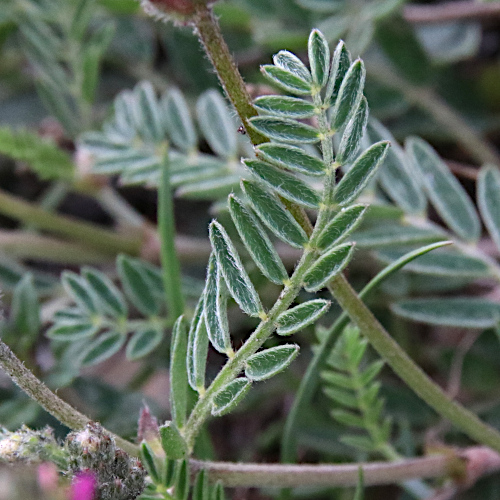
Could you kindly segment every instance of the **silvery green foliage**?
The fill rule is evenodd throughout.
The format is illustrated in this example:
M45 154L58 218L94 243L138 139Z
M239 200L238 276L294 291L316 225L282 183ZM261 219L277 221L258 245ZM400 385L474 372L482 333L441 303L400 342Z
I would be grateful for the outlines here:
M333 401L331 414L334 419L353 430L352 434L345 435L340 438L343 443L353 446L366 452L386 454L387 447L390 446L391 420L383 415L384 402L379 395L380 384L376 379L384 365L383 361L366 362L365 353L368 346L368 341L362 338L358 329L348 326L339 338L327 361L328 367L321 375L323 382L323 393Z
M80 146L91 153L94 159L93 172L106 175L118 175L121 183L126 185L135 184L157 187L160 179L160 165L168 143L168 148L171 186L177 189L177 195L190 198L217 199L225 196L238 187L242 169L238 159L239 147L237 133L238 125L233 119L221 95L216 90L209 90L198 98L196 105L198 127L202 134L198 134L191 110L181 91L172 87L159 97L149 82L141 82L132 90L123 91L115 98L113 115L104 125L102 131L85 133L80 137ZM207 141L214 155L200 153L197 145L202 138Z
M164 339L166 329L163 284L160 269L141 260L122 255L117 258L117 270L121 286L119 287L102 272L91 268L83 268L80 274L67 271L63 273L62 284L73 304L56 312L54 316L53 324L47 332L48 337L59 342L76 343L80 346L78 355L73 361L78 365L88 365L100 363L120 350L126 343L126 354L128 359L135 360L142 358L154 351ZM143 319L129 319L136 312L140 313Z

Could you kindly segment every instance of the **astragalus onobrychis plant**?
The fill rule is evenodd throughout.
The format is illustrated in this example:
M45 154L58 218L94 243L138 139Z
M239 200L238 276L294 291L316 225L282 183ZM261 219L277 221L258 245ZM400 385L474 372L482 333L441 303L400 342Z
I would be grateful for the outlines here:
M0 345L0 364L23 390L63 424L74 430L61 445L50 430L1 430L0 459L7 463L49 461L72 485L72 499L91 491L96 499L223 500L226 487L283 487L282 496L289 497L294 486L358 486L354 498L361 498L364 485L397 483L411 498L432 498L440 485L455 493L458 484L472 484L481 473L499 468L500 434L451 398L423 372L387 332L363 302L405 266L419 274L440 274L460 281L492 274L498 281L498 264L475 245L480 233L480 221L471 201L430 146L419 138L408 139L406 153L379 122L369 119L369 107L364 92L366 73L362 59L353 60L342 40L331 51L325 36L317 29L310 32L307 48L308 64L289 50L281 50L260 71L281 94L267 92L252 101L225 44L209 4L180 0L172 2L143 2L148 11L163 19L164 9L173 9L181 22L193 25L239 119L233 117L218 90L208 90L196 100L197 121L193 121L190 102L173 86L159 96L150 82L144 81L115 98L113 110L100 131L86 131L77 137L80 158L93 164L93 175L117 175L122 185L141 185L158 192L158 231L148 228L152 248L159 247L160 267L138 257L134 244L122 249L125 240L81 226L86 235L108 239L94 244L101 250L109 243L121 252L109 274L92 266L63 272L47 334L60 367L46 383L69 387L81 369L104 362L124 348L127 360L143 362L137 387L168 359L170 419L160 425L146 405L138 416L139 427L135 443L110 432L60 399L25 367L3 341ZM291 368L301 349L291 336L314 328L318 342L286 416L281 439L281 464L228 463L196 459L212 454L206 423L244 406L255 387ZM435 454L414 459L416 447L405 422L395 422L382 396L380 374L387 364L423 401L481 446L458 449L435 444ZM214 201L204 283L182 275L173 218L173 196ZM298 456L300 420L320 383L332 430L350 464L292 465ZM5 340L16 342L15 349L26 357L40 329L39 295L56 285L42 276L27 274L15 285L10 316L3 324ZM467 326L498 327L498 307L493 301L456 299L404 299L391 304L396 315L446 325L475 307ZM478 199L482 217L496 244L500 239L498 173L492 165L481 170ZM346 268L359 254L358 247L378 250L377 258L388 265L356 294L345 275ZM29 163L29 136L4 133L3 151ZM84 190L67 157L32 138L35 146L61 165L66 181ZM427 197L450 231L428 220L426 212ZM44 229L71 223L54 215L38 220ZM233 324L239 322L250 330L246 338L235 337ZM71 228L61 234L79 239ZM79 128L66 126L76 136ZM480 467L476 477L469 470ZM441 483L426 481L442 477ZM454 243L456 249L441 248Z

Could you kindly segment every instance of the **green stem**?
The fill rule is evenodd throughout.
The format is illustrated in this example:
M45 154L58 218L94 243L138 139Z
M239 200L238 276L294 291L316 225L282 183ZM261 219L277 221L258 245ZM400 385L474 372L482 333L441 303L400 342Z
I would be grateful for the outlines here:
M169 159L168 151L166 151L163 157L161 176L161 181L158 193L158 227L160 239L160 252L162 272L167 306L170 318L176 318L183 314L184 310L184 299L182 291L182 287L180 265L175 246L175 223L174 216L173 197L170 182Z
M411 389L440 414L448 419L472 438L495 449L500 452L500 433L483 423L473 414L457 403L451 401L441 389L426 375L388 334L353 290L343 275L339 275L332 280L330 289L341 306L385 361L407 384ZM249 117L254 116L255 112L247 92L241 92L244 85L236 67L230 57L224 61L230 54L216 22L208 8L202 7L196 22L199 34L229 97L244 123ZM192 415L197 411L198 404L202 404L206 400L200 399ZM262 142L263 137L257 137L254 144ZM480 141L476 146L484 147L484 142ZM230 360L219 375L230 365ZM243 367L241 365L234 368L238 371ZM208 416L209 405L204 410ZM260 330L262 323L251 338ZM194 434L191 433L190 439L194 440ZM252 141L255 139L249 134ZM212 54L218 54L215 58ZM446 126L451 125L447 121Z
M114 254L122 252L138 256L141 248L141 238L137 236L123 236L111 231L97 227L93 224L50 212L14 196L0 189L0 213L26 223L57 234L62 235L108 254Z
M251 103L251 99L241 75L238 70L227 45L222 35L217 21L210 7L203 3L197 6L197 12L194 21L198 36L209 58L217 73L220 82L227 96L235 108L250 139L254 145L267 142L267 138L249 126L248 121L249 118L257 115L257 111Z
M62 423L73 430L79 430L85 427L91 420L86 416L61 399L55 394L29 370L24 365L15 355L6 344L0 341L0 366L12 380L16 384L30 397L37 402L49 413ZM132 456L139 456L139 448L137 446L106 430L115 440L118 446Z

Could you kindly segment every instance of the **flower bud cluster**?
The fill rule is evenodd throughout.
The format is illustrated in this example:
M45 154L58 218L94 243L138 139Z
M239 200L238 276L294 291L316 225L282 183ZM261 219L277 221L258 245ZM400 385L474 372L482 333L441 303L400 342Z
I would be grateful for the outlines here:
M34 431L23 425L19 430L12 432L5 429L0 429L0 462L26 462L30 463L43 462L53 462L62 468L66 468L68 459L66 451L59 445L54 437L52 429L46 428L40 431Z
M73 474L93 474L96 481L96 500L132 500L141 494L145 486L145 480L146 472L139 460L132 458L124 451L116 447L114 439L103 431L100 425L92 422L87 425L85 429L79 432L74 432L69 434L66 441L66 447L70 455L69 468Z

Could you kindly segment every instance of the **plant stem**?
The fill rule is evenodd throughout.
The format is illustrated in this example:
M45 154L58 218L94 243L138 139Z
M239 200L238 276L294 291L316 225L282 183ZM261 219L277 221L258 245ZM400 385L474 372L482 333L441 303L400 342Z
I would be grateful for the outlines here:
M389 335L357 295L343 275L337 275L330 283L330 290L341 306L381 356L403 381L430 406L437 412L448 419L472 438L500 452L500 433L484 423L473 414L457 403L450 400L446 395L413 361ZM242 80L232 60L225 63L220 60L228 56L229 52L215 20L208 8L204 7L200 11L201 15L196 24L208 54L217 54L216 58L210 56L226 91L242 120L246 120L256 113L251 103L247 92L241 93ZM478 140L474 130L472 142L465 136L471 131L466 123L463 131L460 123L462 143L474 146L474 151L481 156L487 152L484 141ZM263 322L245 344L237 353L244 349L249 341L256 336L264 323ZM230 364L232 359L226 365L215 380L210 389ZM204 399L200 399L190 418L197 412L198 403L203 405ZM209 405L204 409L205 415L199 414L195 417L208 415ZM235 373L242 369L242 365L235 365ZM449 119L445 126L451 126ZM192 432L189 439L194 440ZM452 112L455 122L457 117ZM308 218L304 214L301 219ZM199 421L194 427L199 427ZM261 142L260 136L256 141Z
M483 19L490 20L494 17L500 17L500 5L496 2L487 3L465 0L457 1L432 4L415 4L405 6L403 10L404 16L407 21L414 23L440 23L448 21L464 20L469 21L475 19L479 20Z
M453 472L465 473L465 465L461 456L444 454L422 458L403 460L395 462L372 462L355 464L333 465L295 465L210 462L190 460L191 471L206 470L211 481L221 481L225 487L281 487L285 488L303 486L356 486L359 480L359 469L362 468L365 486L397 483L417 478L429 478L446 476ZM500 462L496 467L500 469Z
M466 122L459 113L453 109L437 94L431 88L415 86L405 80L387 65L379 63L375 65L367 63L366 67L369 75L385 85L402 93L408 101L428 113L439 124L453 136L469 153L478 163L493 163L500 167L500 156L491 144L482 138L479 133Z
M49 413L62 423L73 430L79 430L86 426L91 420L54 394L46 385L33 375L15 355L9 347L0 340L0 366L13 381L17 385L30 397L37 402ZM115 440L117 445L129 454L133 456L139 456L139 447L106 430Z
M227 96L235 108L250 139L254 145L267 142L267 138L250 127L248 123L249 118L257 115L257 111L252 104L251 99L241 75L238 70L227 45L222 35L217 21L210 7L209 8L204 2L197 6L196 15L194 21L198 36L209 58L217 73L220 82Z
M75 219L70 217L52 213L8 193L0 189L0 213L7 216L57 234L62 235L108 254L114 254L122 252L137 256L141 248L141 236L135 235L126 237L109 230L97 227L93 224Z
M163 281L165 292L168 313L171 318L176 318L183 314L184 310L184 299L182 288L180 265L175 246L175 226L173 202L173 197L170 182L170 174L168 150L163 156L160 186L158 192L158 228L160 239L160 253Z

